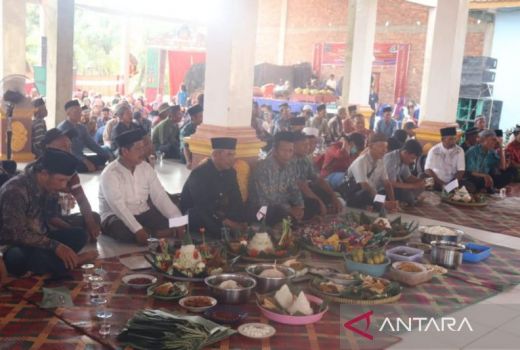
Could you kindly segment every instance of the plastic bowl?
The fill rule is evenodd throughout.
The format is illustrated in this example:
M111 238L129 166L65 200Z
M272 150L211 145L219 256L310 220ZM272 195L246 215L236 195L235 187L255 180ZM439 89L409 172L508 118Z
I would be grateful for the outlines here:
M356 262L351 260L349 256L345 255L344 257L345 261L345 264L347 271L356 271L377 277L381 277L385 272L391 261L386 257L384 263L380 264L369 264Z
M421 259L424 255L424 251L420 249L406 246L398 246L387 250L386 255L392 262L399 261L417 261ZM398 254L401 252L407 253L407 255Z
M271 320L282 324L293 325L305 325L315 323L321 320L323 316L328 310L328 305L324 310L319 313L307 316L294 316L283 314L279 314L269 310L261 306L257 300L258 306L265 317ZM306 297L311 304L315 304L320 305L323 303L323 300L315 296L305 294Z

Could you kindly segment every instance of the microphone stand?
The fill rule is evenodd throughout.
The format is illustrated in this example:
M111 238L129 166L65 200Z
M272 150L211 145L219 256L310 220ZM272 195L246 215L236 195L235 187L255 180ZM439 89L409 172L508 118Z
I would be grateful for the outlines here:
M6 133L7 139L6 137L7 143L7 160L11 160L12 158L12 126L13 112L15 107L15 103L7 102L7 109L6 113L7 117L7 129Z

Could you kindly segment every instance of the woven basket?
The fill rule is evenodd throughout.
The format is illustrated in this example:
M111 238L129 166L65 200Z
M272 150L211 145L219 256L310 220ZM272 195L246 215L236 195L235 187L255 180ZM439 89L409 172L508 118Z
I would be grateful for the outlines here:
M398 301L401 297L401 293L394 296L381 299L371 300L362 300L345 298L333 296L326 294L322 292L316 288L311 284L310 288L312 289L313 293L317 294L322 298L328 301L344 304L359 305L377 305L391 303Z

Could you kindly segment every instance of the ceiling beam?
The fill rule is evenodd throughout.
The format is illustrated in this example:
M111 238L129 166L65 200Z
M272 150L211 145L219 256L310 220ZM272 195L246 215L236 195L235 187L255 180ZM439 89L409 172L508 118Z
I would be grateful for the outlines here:
M519 7L520 9L520 1L495 1L475 2L471 1L469 5L470 10L471 9L487 9L508 8L512 8Z
M436 7L437 5L437 0L407 0L408 2L413 3L424 6L431 7Z

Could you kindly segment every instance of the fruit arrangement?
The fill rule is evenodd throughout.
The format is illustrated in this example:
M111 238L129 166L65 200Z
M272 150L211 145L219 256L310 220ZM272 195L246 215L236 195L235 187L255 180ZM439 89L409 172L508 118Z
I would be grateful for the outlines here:
M351 253L351 257L354 262L370 264L380 264L384 263L386 258L385 254L384 249L371 249L355 248Z
M282 232L280 238L276 239L274 235L267 232L254 232L251 228L248 234L235 239L231 239L227 238L227 244L228 248L233 254L240 255L244 257L264 259L274 259L283 258L295 255L297 252L297 246L295 243L295 238L292 231L290 218L282 220ZM264 228L258 231L268 231Z
M187 244L183 245L172 254L169 250L168 242L164 239L160 239L160 249L159 253L153 255L152 263L155 268L164 273L170 276L194 277L201 278L211 274L215 274L222 273L226 264L226 260L222 253L221 248L215 245L209 245L203 244L196 246L192 244Z

